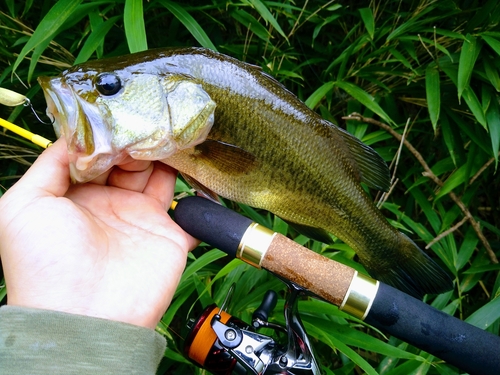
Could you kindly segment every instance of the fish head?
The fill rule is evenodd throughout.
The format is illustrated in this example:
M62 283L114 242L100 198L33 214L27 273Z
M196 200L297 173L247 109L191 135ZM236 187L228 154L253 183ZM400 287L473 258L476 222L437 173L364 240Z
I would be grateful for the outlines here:
M214 122L215 103L197 81L189 77L163 73L157 69L134 67L123 67L119 69L113 69L103 64L91 64L71 68L55 78L40 77L39 82L43 90L47 104L47 115L54 117L54 127L57 137L65 137L68 147L71 179L76 182L83 182L91 180L129 157L139 160L158 160L166 158L180 150L195 146L205 140Z

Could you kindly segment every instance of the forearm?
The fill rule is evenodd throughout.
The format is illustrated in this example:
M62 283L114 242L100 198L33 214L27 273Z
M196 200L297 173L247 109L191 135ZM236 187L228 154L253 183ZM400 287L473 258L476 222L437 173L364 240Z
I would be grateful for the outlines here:
M2 372L14 375L29 374L154 374L165 350L166 343L164 338L153 330L119 322L45 310L23 308L12 306L3 306L0 310L0 367Z

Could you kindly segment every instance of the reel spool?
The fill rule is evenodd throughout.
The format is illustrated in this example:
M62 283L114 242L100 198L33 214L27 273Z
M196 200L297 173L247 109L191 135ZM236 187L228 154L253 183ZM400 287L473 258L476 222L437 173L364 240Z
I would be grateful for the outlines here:
M243 329L248 329L248 325L242 321L221 310L214 304L206 308L197 320L190 320L189 324L190 330L185 341L184 352L187 357L201 367L209 371L215 375L238 375L247 373L246 369L240 365L234 356L220 343L215 332L212 327L212 320L217 313L221 316L220 322L224 324L229 324L237 326Z
M304 290L291 284L287 284L290 292L287 296L284 311L286 326L277 325L268 321L269 314L275 308L277 301L277 293L271 290L265 294L260 305L253 313L251 326L223 311L232 292L232 286L221 308L214 305L208 306L197 320L190 320L188 324L189 332L185 341L184 353L192 362L216 375L263 375L291 374L298 375L320 375L319 368L316 362L306 333L298 315L297 306L297 298ZM256 330L264 327L282 333L287 339L286 344L281 344L272 337L258 333Z

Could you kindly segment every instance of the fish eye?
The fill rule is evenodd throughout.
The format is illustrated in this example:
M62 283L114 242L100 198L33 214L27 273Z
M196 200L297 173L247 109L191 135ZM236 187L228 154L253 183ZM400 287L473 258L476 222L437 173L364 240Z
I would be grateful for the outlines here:
M121 82L118 76L114 74L110 73L103 73L98 76L95 84L97 89L99 93L105 96L110 96L116 94L121 88Z

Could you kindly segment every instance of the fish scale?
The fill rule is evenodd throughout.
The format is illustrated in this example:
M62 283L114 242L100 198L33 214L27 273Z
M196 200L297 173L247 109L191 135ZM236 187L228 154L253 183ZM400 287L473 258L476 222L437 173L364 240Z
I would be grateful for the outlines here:
M56 81L66 82L70 90L78 75L92 78L88 84L79 87L91 87L92 92L80 92L74 95L94 97L99 94L92 83L99 74L109 73L116 75L124 87L141 74L156 75L162 87L173 87L172 82L193 82L193 91L206 93L216 105L213 115L213 124L204 142L180 147L161 160L182 172L198 189L258 208L269 210L308 235L326 238L324 231L332 233L351 246L372 276L415 296L422 297L424 293L439 293L452 288L451 279L432 259L423 252L406 236L390 225L360 185L361 180L371 187L385 189L389 188L389 170L376 152L345 131L323 119L283 86L259 68L215 52L200 48L182 48L142 52L138 54L86 63L65 72ZM117 93L113 100L123 100L122 110L134 112L133 106L148 106L133 98L127 101ZM52 100L50 79L40 80L48 101ZM74 125L64 123L67 119L59 118L55 125L58 129ZM193 123L197 126L209 126L195 123L197 114L193 112ZM105 106L106 98L101 95L100 100ZM68 98L61 98L59 102L68 103ZM131 136L130 148L135 144ZM143 87L145 98L148 87ZM164 92L168 101L170 93Z

